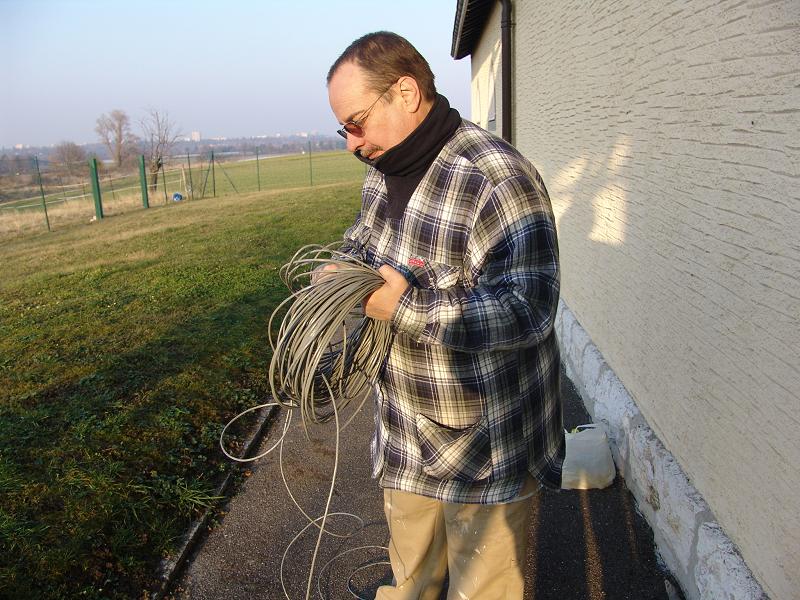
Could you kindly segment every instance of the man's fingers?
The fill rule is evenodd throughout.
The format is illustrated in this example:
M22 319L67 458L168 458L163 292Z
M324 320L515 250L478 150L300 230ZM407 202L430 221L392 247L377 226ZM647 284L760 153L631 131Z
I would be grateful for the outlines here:
M407 284L407 281L404 275L389 265L382 265L378 270L381 275L388 284L393 287L398 287L402 286L404 290Z
M325 271L330 271L338 269L338 265L333 263L328 263L321 267L315 268L311 273L311 283L313 284L319 281L323 277Z
M371 317L380 320L390 320L400 298L409 285L403 274L390 266L384 265L379 268L379 272L386 282L365 299L365 313Z

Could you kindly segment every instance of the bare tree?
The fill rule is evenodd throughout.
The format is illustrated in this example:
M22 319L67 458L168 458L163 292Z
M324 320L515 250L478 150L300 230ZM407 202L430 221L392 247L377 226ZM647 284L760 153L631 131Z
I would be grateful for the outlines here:
M97 119L95 130L101 141L108 149L117 167L121 167L124 161L135 153L137 139L131 131L129 117L124 111L116 109L111 111L108 115L104 114Z
M171 121L167 112L163 112L156 109L150 109L146 117L142 119L140 123L144 136L144 143L150 176L150 183L151 189L155 190L158 179L158 173L162 166L165 157L169 155L171 149L177 140L182 135L176 125Z
M58 165L63 173L71 176L81 172L82 167L85 171L87 156L83 148L71 141L63 141L54 148L52 155L52 162Z

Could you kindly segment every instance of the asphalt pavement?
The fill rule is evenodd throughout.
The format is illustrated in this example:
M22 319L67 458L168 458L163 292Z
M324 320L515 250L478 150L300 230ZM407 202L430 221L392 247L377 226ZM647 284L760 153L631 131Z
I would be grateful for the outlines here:
M526 566L526 599L547 600L674 600L678 595L659 566L650 529L636 510L634 500L619 475L612 486L602 490L543 492L531 500L530 546ZM176 600L282 600L287 597L281 585L281 561L289 600L304 600L318 531L313 525L289 547L290 542L309 523L290 499L281 478L278 450L248 467L251 474L228 505L223 520L200 542L170 594ZM329 511L354 514L328 517L331 531L344 537L324 536L316 560L310 598L332 600L374 597L377 587L392 580L384 548L389 538L382 511L382 492L370 475L369 443L373 420L369 400L348 428L341 433L338 469ZM335 428L332 423L310 428L308 440L299 421L291 424L284 443L283 463L287 481L297 501L312 518L323 515L335 462ZM565 405L565 427L570 428L590 421L570 381L563 375L562 391ZM279 416L262 443L263 450L272 445L280 433L283 418Z

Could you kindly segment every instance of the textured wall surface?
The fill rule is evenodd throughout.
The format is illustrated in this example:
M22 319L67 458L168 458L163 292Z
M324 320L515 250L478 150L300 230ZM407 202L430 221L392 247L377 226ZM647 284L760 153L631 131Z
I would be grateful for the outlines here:
M521 0L515 2L514 142L543 174L557 214L563 271L563 298L638 404L648 422L690 478L771 598L794 598L800 583L800 512L795 508L800 492L800 102L800 1L625 0L552 2ZM491 24L473 57L473 90L487 83L500 25ZM473 106L473 120L481 122L484 104Z

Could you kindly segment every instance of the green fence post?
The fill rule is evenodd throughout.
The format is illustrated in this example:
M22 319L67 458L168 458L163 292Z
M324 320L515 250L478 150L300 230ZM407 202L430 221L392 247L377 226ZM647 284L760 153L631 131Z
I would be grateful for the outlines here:
M311 152L311 140L309 137L308 142L309 165L309 170L310 184L313 188L313 170Z
M140 155L138 160L139 164L139 171L141 191L143 206L145 208L149 208L149 199L147 185L147 180L145 166L145 160L144 155Z
M210 160L211 164L212 184L212 197L216 197L215 173L215 165L214 152L212 148Z
M189 152L187 150L187 163L189 174L189 190L190 198L193 202L194 198L193 181L192 174L190 158Z
M38 181L42 200L42 205L44 212L47 227L49 232L51 232L51 228L47 211L45 195L43 189L42 179L39 167L38 157L34 155L34 160L37 172Z
M261 191L260 179L259 160L258 148L257 146L255 150L256 154L256 161L257 177L258 191Z
M211 163L209 162L204 174L201 195L201 199L205 199L205 193L207 185L208 177L211 167Z
M97 219L100 220L104 217L103 212L100 187L99 183L96 157L92 157L89 161L90 172L90 176L95 207L95 214Z
M165 205L168 204L168 196L166 184L166 176L164 167L164 163L163 158L160 164L160 165L162 176L162 182L164 194L165 201Z

